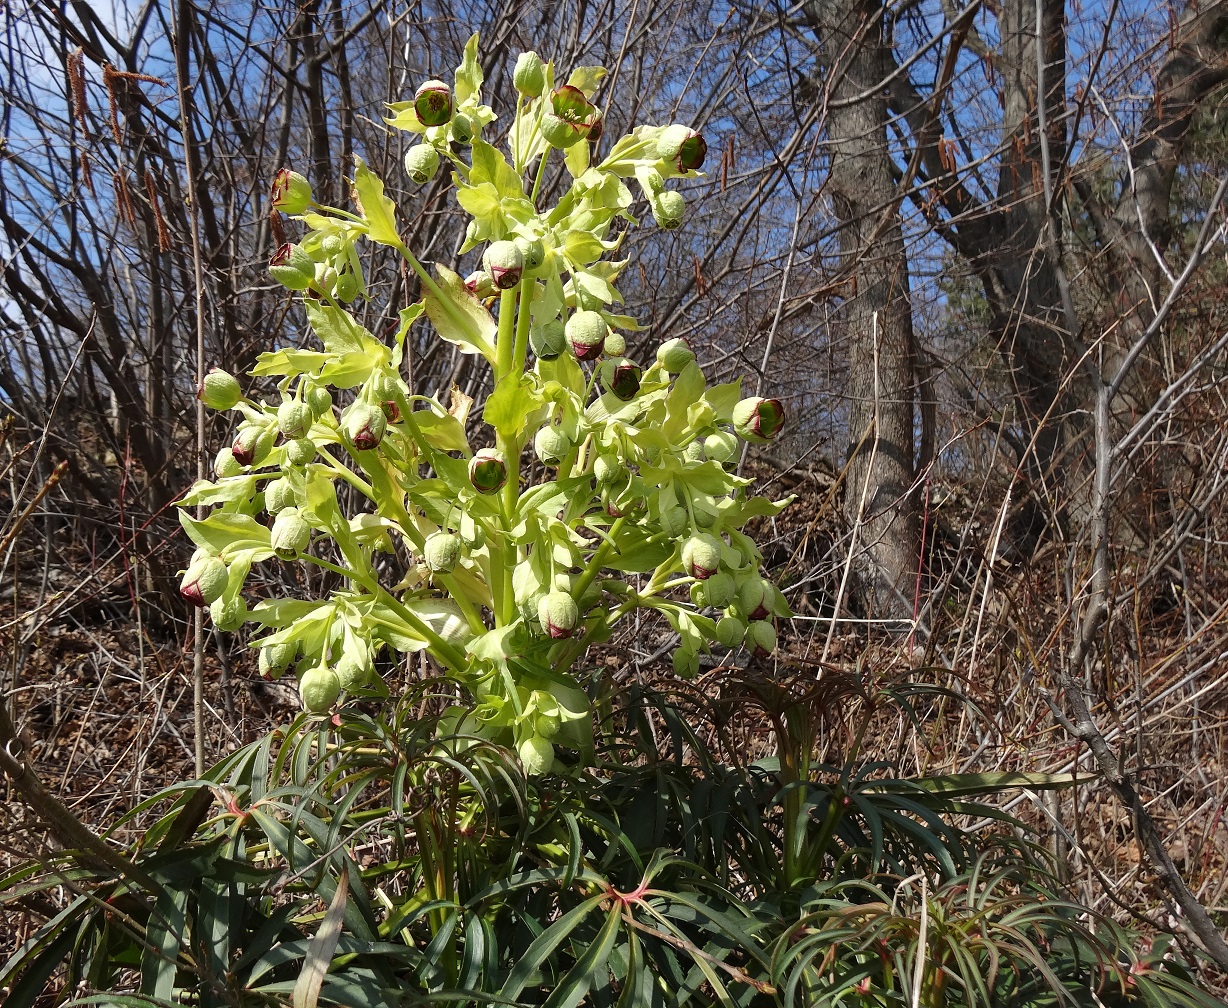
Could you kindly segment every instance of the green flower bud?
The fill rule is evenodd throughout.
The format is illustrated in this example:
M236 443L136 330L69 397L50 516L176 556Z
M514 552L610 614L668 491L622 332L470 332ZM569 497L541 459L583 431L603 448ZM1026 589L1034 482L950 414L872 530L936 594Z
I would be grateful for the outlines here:
M282 434L289 439L295 439L303 437L309 429L314 418L310 406L302 401L292 399L281 402L277 414L277 421L278 427Z
M492 494L501 489L507 480L507 466L502 452L492 448L485 448L478 451L470 460L468 470L470 482L480 494Z
M182 577L180 589L181 596L187 601L199 607L209 605L223 595L228 584L229 574L227 566L218 556L211 555L190 565Z
M421 124L428 127L440 126L448 122L452 115L452 96L447 84L438 80L429 80L418 88L415 94L414 105L415 113Z
M697 358L684 338L671 338L661 344L658 348L656 356L657 362L667 371L672 374L679 374Z
M639 394L642 372L638 365L626 358L608 361L603 370L602 377L609 392L622 401L629 401Z
M337 300L347 304L353 302L362 292L362 285L357 275L351 272L346 272L339 275L333 287L333 293Z
M332 396L328 388L317 385L309 387L305 397L315 417L319 418L330 412L333 406Z
M276 514L298 503L291 482L283 476L270 482L265 486L264 497L266 510L271 514Z
M606 339L604 344L603 353L610 358L622 357L625 353L626 349L626 340L621 334L615 331L611 330Z
M235 632L245 623L248 613L247 603L240 595L232 598L219 598L210 604L210 617L212 622L217 629L224 632Z
M487 248L483 258L483 268L491 277L496 287L501 290L507 290L515 287L521 280L525 265L524 254L515 242L503 240L492 242Z
M661 227L668 230L676 229L681 225L685 211L685 199L682 194L674 190L666 190L650 200L650 208L655 221Z
M512 240L520 250L524 261L524 270L529 273L539 268L545 260L546 250L544 242L540 238L530 239L518 236Z
M374 668L369 656L365 656L366 660L344 652L335 663L334 668L340 687L347 692L352 693L364 687L372 680L374 673Z
M356 451L369 451L377 447L387 430L387 419L382 410L358 401L347 410L343 422L346 438Z
M516 747L526 775L532 777L541 776L550 772L554 765L555 759L553 747L550 741L541 735L535 734L517 741Z
M687 574L699 580L706 580L719 570L721 553L721 541L709 533L700 533L691 537L684 543L681 554L682 565Z
M547 466L557 466L571 451L573 446L571 441L561 428L553 425L546 425L539 430L534 439L534 449L539 459Z
M267 645L259 650L258 664L259 673L263 679L276 679L280 677L297 655L298 644L294 641L284 643Z
M760 621L753 621L748 625L745 643L753 652L756 657L766 657L776 650L777 638L776 632L771 623Z
M675 124L666 128L658 140L658 158L673 164L679 172L698 170L706 159L707 145L702 135L686 126Z
M294 560L310 545L311 528L303 518L297 507L289 507L280 511L271 528L271 547L277 555L284 560Z
M272 207L279 212L289 215L298 215L304 213L312 205L312 193L310 184L304 176L283 167L276 175L272 186L271 195Z
M528 98L538 98L542 93L545 86L545 75L543 63L539 55L534 51L528 51L520 54L516 62L513 77L515 89Z
M570 593L556 590L546 594L538 603L538 616L543 628L552 639L570 638L580 621L579 608Z
M483 270L472 272L464 283L471 294L480 299L496 296L499 292L491 275Z
M237 379L224 370L213 368L207 373L198 389L197 396L207 407L216 410L227 410L233 408L242 398L241 388Z
M564 149L589 136L597 110L587 99L581 90L571 85L565 85L551 93L550 109L543 115L541 125L543 136L552 147Z
M737 585L732 575L724 571L717 571L703 582L706 596L707 604L715 608L723 609L729 606L734 600L737 594Z
M275 438L272 428L254 425L244 424L240 428L231 447L232 454L239 464L245 466L260 465L272 449Z
M332 295L340 275L339 270L331 265L323 263L316 263L314 286L321 293Z
M682 678L689 679L693 678L699 671L699 657L697 651L679 648L673 653L672 662L675 674Z
M751 397L740 400L735 406L732 413L732 421L734 429L738 436L749 442L763 444L768 442L778 434L784 422L783 407L779 400Z
M241 475L243 467L235 457L231 448L227 447L220 450L215 457L213 469L215 474L219 479Z
M577 358L582 361L591 361L600 356L604 347L604 343L610 331L605 319L597 311L581 310L573 313L566 323L565 330L568 342Z
M725 647L733 649L741 646L746 634L746 625L739 619L733 616L725 616L716 622L715 636L718 643Z
M699 463L705 461L704 451L702 442L695 440L686 445L683 451L683 456L688 462Z
M321 253L326 257L333 258L340 256L345 248L345 244L339 235L331 234L321 238L319 249Z
M461 536L441 530L432 533L426 537L424 544L424 556L427 567L434 573L450 573L460 561L462 550Z
M274 279L290 290L297 291L307 290L316 280L316 264L306 252L297 244L287 243L280 246L269 262L269 272Z
M462 145L468 145L472 143L476 130L475 125L466 113L458 111L453 115L451 122L451 138L453 142Z
M302 466L313 460L316 454L316 447L314 442L308 438L300 438L285 443L285 457L287 462L294 466Z
M739 584L738 594L739 606L749 620L764 620L770 615L768 586L764 580L756 576L743 581Z
M736 436L726 431L718 431L704 439L703 444L704 454L707 459L723 463L732 459L738 450L738 442Z
M561 320L554 319L544 323L540 326L531 327L529 335L529 344L539 359L548 361L556 359L567 347L565 328Z
M692 603L696 608L701 610L708 607L708 603L707 594L705 590L705 582L698 581L691 584L689 591L689 595Z
M662 530L669 538L678 539L690 532L690 520L686 511L683 507L677 505L662 509L660 513L660 522Z
M603 453L596 457L593 464L593 473L598 485L607 486L625 479L627 475L627 469L620 459L612 453Z
M327 713L339 697L341 689L339 677L334 670L326 665L319 665L305 671L299 681L300 700L304 710L317 714Z

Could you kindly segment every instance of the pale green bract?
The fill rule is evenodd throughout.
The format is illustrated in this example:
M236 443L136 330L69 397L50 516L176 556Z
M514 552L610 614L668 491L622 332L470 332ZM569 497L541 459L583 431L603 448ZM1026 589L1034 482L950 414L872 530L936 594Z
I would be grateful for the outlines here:
M409 102L392 104L388 123L451 164L457 203L471 218L465 250L507 240L528 251L520 278L486 301L443 265L428 273L399 238L396 202L359 158L353 176L356 212L313 204L296 218L307 230L297 245L317 271L301 302L318 346L261 353L251 375L278 379L277 401L238 400L238 446L253 445L251 465L227 465L214 481L200 481L180 502L182 523L201 556L221 560L227 573L218 608L255 627L264 670L278 672L292 660L313 712L325 715L348 695L385 695L375 663L422 651L475 698L445 719L463 732L513 747L533 774L557 770L560 747L585 759L592 745L587 700L574 671L586 652L636 609L658 609L682 638L674 666L693 672L700 652L722 641L738 643L749 623L760 651L770 640L765 619L789 615L780 593L766 597L760 577L761 553L741 528L752 518L774 515L787 503L746 495L749 481L736 476L732 416L742 396L738 382L709 386L685 344L677 340L616 397L595 379L601 360L585 363L565 348L550 360L531 358L529 332L560 334L575 314L611 331L620 353L637 322L617 310L618 250L635 201L628 179L652 202L677 178L698 176L659 156L657 143L667 127L636 127L596 163L588 140L556 151L542 137L541 122L556 87L554 66L543 64L545 86L537 97L507 88L517 103L505 155L480 135L496 118L484 101L475 34L455 75L453 117L464 116L462 137L448 123L425 127ZM455 389L447 403L417 393L404 382L400 367L411 326L424 323L460 350L488 360L495 387L479 411ZM367 299L359 248L364 240L396 250L422 281L423 301L400 310L400 325L387 341L376 338L342 305L338 281L356 298ZM243 587L255 563L302 563L329 571L338 587L322 598L250 600ZM701 612L686 591L696 581L683 565L682 543L705 542L711 596L723 607ZM492 444L509 471L503 487L480 494L471 481L470 459ZM536 203L542 164L561 158L572 184L551 208ZM581 66L566 81L591 103L605 71ZM534 457L525 450L543 430L537 448L552 468L521 471ZM212 508L198 520L185 509Z

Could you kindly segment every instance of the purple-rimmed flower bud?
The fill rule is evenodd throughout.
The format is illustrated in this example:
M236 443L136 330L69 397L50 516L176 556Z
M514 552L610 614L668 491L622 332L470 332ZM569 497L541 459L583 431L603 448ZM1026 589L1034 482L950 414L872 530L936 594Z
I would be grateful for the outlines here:
M602 486L608 486L625 479L628 471L625 466L617 456L611 453L602 453L595 458L593 466L593 474L598 484Z
M723 463L732 459L738 450L738 441L735 435L726 431L717 431L703 440L703 448L706 459Z
M525 266L523 251L512 241L502 240L493 242L488 246L483 258L483 268L491 277L496 287L501 290L507 290L515 287L521 280Z
M289 507L282 510L277 516L271 528L271 549L283 560L294 560L310 545L311 527L302 517L298 507Z
M387 419L381 409L360 402L352 405L346 412L343 422L346 438L356 451L370 451L378 446L387 430Z
M400 422L401 418L401 414L399 406L395 401L390 399L381 401L380 407L388 423L393 424Z
M482 448L469 460L468 471L470 482L480 494L493 494L503 487L507 479L507 466L502 452L492 448Z
M197 398L210 408L216 410L227 410L233 408L242 398L241 388L237 379L226 371L214 367L207 373L198 389Z
M306 252L298 244L286 243L279 247L269 261L269 273L278 282L290 290L301 291L308 289L316 280L316 264Z
M765 658L775 651L777 644L777 634L771 623L763 621L752 621L747 627L745 642L756 657Z
M287 215L301 215L312 205L312 193L310 184L304 176L288 169L284 168L277 172L271 189L271 199L273 208Z
M663 229L672 230L677 228L681 225L685 212L685 199L682 194L674 190L665 190L650 200L650 208L655 221Z
M679 374L690 364L695 361L696 357L688 342L682 338L672 338L662 343L657 349L656 358L658 363L667 371L672 374Z
M295 466L302 466L313 460L316 454L316 444L308 438L300 438L287 442L284 448L286 461Z
M531 327L529 335L529 343L534 353L539 359L548 361L556 359L567 347L567 341L565 327L561 320L554 319L544 323L540 326Z
M689 538L682 547L681 556L682 565L687 574L699 580L706 580L719 571L721 555L721 541L709 533L699 533Z
M281 403L277 413L277 422L280 432L289 439L296 439L304 436L314 420L310 406L300 400L289 399Z
M329 711L340 695L341 687L339 678L334 670L326 665L319 665L305 671L299 681L300 702L304 710L316 714L323 714Z
M769 608L769 597L766 584L761 578L753 577L742 582L739 587L738 594L739 606L749 620L764 620L770 615Z
M740 400L735 406L732 412L732 421L734 429L738 436L747 441L760 444L767 443L779 433L784 421L783 407L779 400L751 397Z
M544 630L554 639L562 639L571 637L580 621L579 609L574 599L568 592L555 590L542 597L538 604L538 616Z
M591 128L591 119L597 111L581 90L571 85L565 85L552 92L550 109L543 115L541 125L543 136L551 146L564 149L587 137Z
M306 400L311 409L314 416L318 418L323 416L331 411L333 404L332 396L328 388L318 385L312 385L306 393Z
M545 466L558 466L568 455L571 451L573 446L572 442L559 426L546 425L537 432L534 439L534 449L538 457Z
M516 90L528 98L537 98L543 93L545 85L545 75L543 63L539 55L534 51L520 53L517 59L513 74L513 82Z
M702 135L686 126L676 124L665 128L658 141L658 155L660 159L672 163L679 172L698 170L706 159L707 145Z
M593 361L600 356L604 348L604 342L610 331L606 321L598 311L581 310L573 313L566 323L565 331L568 342L577 359L583 361Z
M415 113L421 124L428 127L440 126L448 122L452 115L452 94L447 84L438 80L428 80L417 89L414 100Z
M189 565L181 580L180 593L184 599L195 606L202 607L209 605L222 596L228 584L229 574L226 564L217 556L210 555Z
M491 275L484 270L479 270L470 274L464 283L469 292L480 299L496 296L499 292Z
M703 581L707 604L715 608L723 609L728 607L734 600L737 594L737 585L732 575L724 571L718 571Z
M215 476L219 478L226 478L241 475L243 466L235 457L231 448L227 447L220 450L215 457L213 468Z
M524 263L524 272L531 274L541 266L545 260L546 250L544 242L539 238L526 238L518 236L512 240L521 251Z
M258 670L261 677L265 679L276 679L280 677L296 657L298 648L297 642L292 641L284 643L267 645L259 649Z
M246 621L248 614L248 609L245 599L240 596L230 598L219 598L210 604L210 617L213 624L218 630L225 632L233 632L239 629Z
M746 624L736 617L730 616L725 616L716 622L715 631L715 638L722 646L733 649L742 645L746 632Z
M297 504L297 498L290 480L283 477L271 481L265 486L264 495L265 508L271 514L275 515Z
M462 541L458 535L441 530L432 533L426 537L424 544L424 557L427 567L434 573L450 573L458 564L462 554Z
M587 138L590 143L595 144L599 142L604 132L604 117L599 111L595 111L588 119L588 125L589 129Z
M275 437L271 428L243 425L239 430L231 447L231 451L235 460L241 465L246 466L256 465L262 462L271 450Z
M626 358L619 358L607 362L602 371L602 378L609 392L622 401L631 401L639 392L641 383L642 371L638 365ZM608 339L605 347L608 349Z

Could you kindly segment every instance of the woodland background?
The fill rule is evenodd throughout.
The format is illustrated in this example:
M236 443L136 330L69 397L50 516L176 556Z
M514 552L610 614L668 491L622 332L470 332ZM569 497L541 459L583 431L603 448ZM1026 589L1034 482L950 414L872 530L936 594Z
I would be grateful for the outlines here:
M686 336L712 377L783 399L791 417L785 436L746 464L769 496L798 493L798 502L761 535L769 565L798 615L783 632L782 669L808 678L853 671L869 683L925 682L972 703L940 699L869 734L871 753L903 771L1036 770L1087 772L1086 785L1042 799L1026 793L1011 810L1037 823L1087 904L1181 934L1228 970L1225 681L1228 676L1228 522L1221 493L1228 475L1225 182L1228 178L1228 3L1048 0L805 0L799 3L637 0L367 5L318 0L288 5L147 1L140 4L10 2L0 12L0 409L5 421L0 546L0 679L25 761L82 819L102 827L157 789L285 719L298 704L290 689L260 682L242 637L196 630L175 589L188 553L172 504L227 438L224 418L199 414L193 392L203 367L246 371L260 351L304 339L303 320L264 267L280 236L268 203L268 183L283 164L308 175L321 201L344 201L354 153L390 182L407 244L423 258L456 266L463 235L441 180L416 192L400 168L405 139L382 124L383 102L405 98L424 77L449 75L470 32L480 31L496 112L514 101L499 89L519 51L533 48L562 67L603 64L607 137L645 120L691 123L709 140L707 176L686 188L689 213L680 231L632 230L624 247L637 265L621 283L645 353L664 337ZM483 393L488 374L422 329L406 372L415 391ZM606 649L611 683L651 679L668 669L669 629L646 621ZM415 281L375 255L363 325L380 334L417 295ZM38 853L46 836L14 795L8 795L2 855L10 861ZM17 916L0 937L6 950L21 940L30 921ZM838 761L850 739L834 729L822 754ZM193 731L197 654L204 733Z

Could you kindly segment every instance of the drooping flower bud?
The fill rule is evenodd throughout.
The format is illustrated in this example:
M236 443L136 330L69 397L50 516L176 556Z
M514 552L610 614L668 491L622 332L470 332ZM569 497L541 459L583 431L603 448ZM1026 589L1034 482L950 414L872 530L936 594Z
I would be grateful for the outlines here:
M557 466L568 456L573 446L571 441L561 428L553 425L546 425L537 432L534 439L534 449L539 459L547 466Z
M220 450L215 457L213 469L216 477L225 478L241 475L243 466L235 457L231 448L227 447Z
M278 679L297 655L298 643L292 641L279 644L266 645L259 650L258 667L260 676L265 679Z
M484 270L479 270L470 274L465 283L467 290L480 299L496 296L499 292L491 275Z
M269 482L266 486L264 492L265 507L268 512L275 515L288 508L293 507L298 503L291 481L283 476Z
M503 291L513 288L520 282L524 270L525 264L523 252L513 241L502 240L493 242L488 246L483 258L483 267L490 275L496 287Z
M297 507L289 507L282 510L277 516L271 528L271 547L282 560L294 560L310 545L311 528L303 518Z
M356 451L369 451L377 447L387 430L387 419L381 409L360 402L352 405L346 412L343 422L346 438Z
M250 466L260 464L268 454L275 440L272 429L260 426L246 424L241 426L231 447L232 455L240 465Z
M552 639L570 638L580 621L579 609L574 599L569 593L557 590L547 593L538 603L538 616L542 626Z
M211 555L189 565L182 578L180 589L181 596L190 603L199 607L209 605L223 595L228 584L229 574L227 566L218 556Z
M566 331L563 322L558 319L553 319L538 326L531 327L529 335L529 344L539 359L548 361L556 359L567 347Z
M312 205L312 193L310 184L305 177L284 167L276 173L271 192L272 207L282 213L292 216L302 214Z
M280 246L269 261L269 273L277 281L290 290L301 291L308 289L316 280L316 264L306 252L297 244L287 243Z
M452 97L448 84L438 80L428 80L418 88L415 94L414 105L415 113L422 125L429 127L439 126L448 122L452 115Z
M463 145L471 144L476 131L475 125L466 113L458 111L453 116L451 122L451 139L456 143Z
M541 266L545 260L546 250L544 242L539 238L530 239L518 236L512 240L522 252L525 272L530 274Z
M242 398L241 388L237 379L226 371L214 367L207 373L198 389L197 396L207 407L217 410L227 410L233 408Z
M585 361L594 360L601 355L605 340L610 330L604 318L596 311L581 310L573 313L567 322L565 330L568 342L578 360Z
M604 453L597 456L593 465L593 473L598 485L607 486L626 478L627 469L616 455L609 453Z
M768 442L777 435L783 425L784 419L783 407L779 400L751 397L740 400L735 406L732 412L732 421L734 429L738 436L749 442L762 444Z
M516 90L528 98L538 98L542 93L545 86L545 76L543 63L539 55L534 51L522 52L517 59L513 74L513 82Z
M666 128L658 140L658 157L662 160L673 164L679 172L698 170L703 164L706 157L707 145L702 135L686 126L675 124Z
M220 597L210 604L210 617L212 622L217 629L224 632L234 632L242 626L248 615L248 609L245 599L240 596L230 598Z
M724 571L718 571L703 581L707 604L713 607L723 609L729 606L737 595L737 585L732 575Z
M323 237L320 241L319 249L324 256L330 258L334 258L341 255L345 247L345 243L339 235L334 234L330 234Z
M688 462L699 463L704 461L704 451L702 442L695 440L686 445L683 452L683 456Z
M588 123L589 128L587 139L592 144L597 144L603 135L604 131L604 118L600 111L596 111L589 116Z
M312 410L308 404L300 400L291 399L280 403L277 414L277 422L279 430L287 439L295 439L303 437L309 429L313 420Z
M738 591L739 606L749 620L765 620L769 615L769 598L766 584L762 579L756 576L743 581L740 585Z
M658 347L656 357L659 364L667 371L672 374L679 374L691 363L695 361L696 357L689 344L685 339L679 337L667 340Z
M350 693L362 688L370 682L374 674L374 668L368 656L359 657L348 653L343 653L337 660L334 667L341 688Z
M704 454L707 459L723 463L732 459L738 450L738 442L736 436L726 431L717 431L704 439L703 444Z
M550 108L542 117L541 126L543 136L552 147L564 149L587 137L591 128L591 119L597 111L581 90L571 85L565 85L552 92Z
M716 622L715 632L716 640L726 648L736 648L742 645L746 632L746 625L739 619L733 616L725 616Z
M313 460L316 454L316 445L308 438L300 438L287 442L284 447L286 461L295 466L302 466Z
M440 158L436 149L430 144L422 143L409 148L404 158L404 166L407 174L414 183L421 185L431 180L437 173L440 163Z
M328 388L321 385L313 385L307 390L306 399L315 417L319 418L331 411L333 404L332 395Z
M686 509L676 504L674 506L662 508L660 512L660 522L662 530L670 539L679 539L690 530L690 522Z
M650 200L650 208L655 221L661 227L668 230L676 229L681 225L685 211L685 198L675 190L666 190Z
M721 554L721 541L707 533L700 533L691 537L684 543L681 553L682 565L687 574L699 580L706 580L719 570Z
M631 401L639 392L641 383L642 371L638 365L626 358L620 358L607 362L602 371L603 380L609 392L622 401ZM608 350L608 339L606 347Z
M318 665L304 672L299 682L300 701L304 710L317 714L327 713L339 697L341 689L340 681L335 671L326 665Z
M434 573L449 573L455 568L461 557L462 549L461 539L458 535L441 530L432 533L426 537L424 544L424 557L427 567Z
M469 461L468 471L470 482L480 494L492 494L501 489L507 480L507 466L502 452L492 448L482 448Z
M745 638L747 646L750 647L756 657L766 657L776 650L777 636L774 628L771 623L763 621L753 621L748 625Z
M354 301L362 291L362 285L359 278L355 273L346 271L338 276L333 286L333 297L342 302L348 304Z

